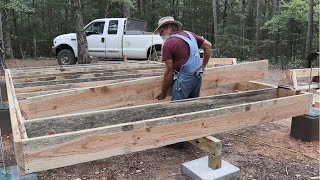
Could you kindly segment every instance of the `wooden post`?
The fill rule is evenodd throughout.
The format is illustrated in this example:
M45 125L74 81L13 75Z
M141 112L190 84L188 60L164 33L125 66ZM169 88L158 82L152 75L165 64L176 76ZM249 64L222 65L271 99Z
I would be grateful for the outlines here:
M206 137L197 139L189 141L192 144L203 150L208 153L208 167L209 167L214 170L220 168L221 168L222 150L222 145L221 140L218 139L212 136L208 136Z

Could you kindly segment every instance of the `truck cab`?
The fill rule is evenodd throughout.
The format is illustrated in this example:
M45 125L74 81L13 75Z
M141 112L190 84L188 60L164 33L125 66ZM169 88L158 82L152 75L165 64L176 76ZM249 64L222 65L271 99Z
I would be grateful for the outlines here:
M150 32L146 32L146 21L129 18L104 18L102 19L97 19L92 21L84 27L86 34L88 45L89 55L93 57L113 59L120 59L125 56L130 59L151 59L155 58L156 54L161 52L161 47L163 43L162 39L158 34L154 34ZM58 59L58 63L62 65L67 64L75 64L78 56L76 33L71 33L58 36L53 41L53 51Z

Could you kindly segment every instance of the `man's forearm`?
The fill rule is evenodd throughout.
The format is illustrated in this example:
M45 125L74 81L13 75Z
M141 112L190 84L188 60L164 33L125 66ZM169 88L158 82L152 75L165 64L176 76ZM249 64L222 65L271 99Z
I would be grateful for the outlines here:
M205 40L205 41L202 46L202 47L204 50L204 54L203 61L202 63L204 64L202 66L204 70L206 66L207 65L209 60L211 56L212 50L212 45L209 41Z
M173 82L173 72L165 72L164 77L162 84L161 91L166 94L169 88L172 86Z
M208 63L209 60L211 56L211 52L212 52L211 48L209 49L210 48L204 50L203 63L203 64L204 69Z

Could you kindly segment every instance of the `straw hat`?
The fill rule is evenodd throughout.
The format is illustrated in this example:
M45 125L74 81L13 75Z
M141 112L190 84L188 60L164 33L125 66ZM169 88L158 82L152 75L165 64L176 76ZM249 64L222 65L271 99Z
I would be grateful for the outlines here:
M182 25L179 21L175 21L173 17L169 16L165 16L167 17L162 17L158 22L158 26L155 31L156 32L158 32L161 28L162 27L165 25L169 24L173 24L177 25L177 26L180 31L182 29Z

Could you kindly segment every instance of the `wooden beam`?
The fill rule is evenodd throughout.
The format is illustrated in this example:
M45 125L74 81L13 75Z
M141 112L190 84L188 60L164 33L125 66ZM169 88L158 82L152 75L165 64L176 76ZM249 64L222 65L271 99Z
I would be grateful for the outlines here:
M208 153L208 167L209 167L214 170L215 169L221 168L222 154L222 141L212 136L207 136L207 137L195 139L196 140L190 140L189 142L194 145L206 152Z
M213 67L221 65L233 65L237 64L237 59L235 58L210 58L208 63L208 67Z
M127 70L123 71L105 72L106 71L96 73L90 72L82 72L67 74L60 74L60 75L44 77L40 76L33 77L23 78L20 76L13 79L14 83L31 82L45 81L58 80L73 79L90 78L108 76L119 75L138 74L145 74L158 73L162 73L164 72L163 69L150 69L152 70L146 69L148 70L133 70L131 71Z
M205 110L237 105L239 104L260 101L277 98L278 96L278 89L274 88L270 88L270 89L251 91L239 93L234 93L223 95L202 97L197 99L174 102L166 102L158 103L136 106L111 109L100 111L88 112L54 117L50 117L30 120L26 120L25 126L26 126L29 137L33 137L44 136L50 134L55 134L75 131L106 126L110 126L122 123L134 122L142 119L150 119L181 114L195 112L201 110Z
M11 126L14 144L14 148L17 165L19 174L22 175L26 174L24 167L25 167L25 163L24 159L23 148L22 139L26 137L22 134L20 129L22 129L21 127L22 123L18 118L17 112L17 108L15 106L14 94L14 90L10 78L9 73L10 75L10 70L5 70L5 74L7 93L8 101L9 105L9 109L11 124Z
M312 95L307 93L298 95L287 97L266 100L214 109L210 109L206 110L152 119L144 119L139 121L117 124L114 125L72 132L32 138L23 141L25 157L25 168L28 173L40 171L80 163L143 150L167 145L183 141L187 141L207 136L215 133L219 133L253 126L268 122L304 114L308 112L310 107L308 106L312 100ZM152 110L156 113L158 111Z
M19 88L15 88L17 94L22 93L27 93L45 91L57 90L66 89L71 89L69 90L75 89L88 87L92 87L105 85L115 83L122 82L130 80L136 80L134 79L120 79L116 80L110 80L102 81L84 82L77 83L65 84L51 85L43 86L27 87Z
M23 114L26 119L38 118L42 117L66 114L90 110L90 108L99 109L111 108L130 105L135 105L155 102L154 96L159 90L161 86L162 76L157 77L141 78L136 80L89 88L85 88L78 90L64 92L38 97L28 98L22 109ZM205 72L203 81L202 90L215 89L222 86L251 80L262 79L267 76L268 66L268 61L257 61L248 63L240 64L229 66L223 66L209 69Z
M298 78L306 77L310 77L310 75L313 76L320 76L320 68L306 68L304 69L293 69L287 70L286 74L287 78L291 79ZM295 73L295 78L294 76Z
M117 75L105 76L86 78L67 79L61 80L52 80L46 81L28 82L18 83L14 83L14 86L17 88L31 87L38 86L57 85L58 84L66 84L83 82L102 81L110 80L125 79L131 79L145 77L158 76L164 73L162 72L156 72L154 73L131 74Z
M31 71L25 71L21 72L17 71L12 73L12 77L16 78L17 77L25 78L32 77L36 77L40 76L44 77L53 76L64 74L71 74L85 72L99 73L105 71L105 72L124 71L140 70L149 69L163 69L164 67L163 65L157 64L145 65L141 64L135 65L127 65L121 64L123 65L118 65L103 67L104 66L100 67L91 68L93 67L75 68L69 68L65 69L65 68L56 67L56 69L49 70L47 69L42 69Z

